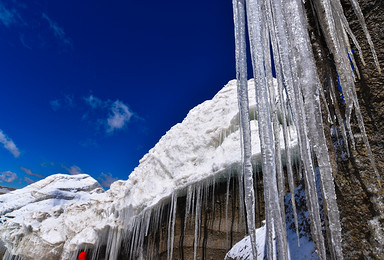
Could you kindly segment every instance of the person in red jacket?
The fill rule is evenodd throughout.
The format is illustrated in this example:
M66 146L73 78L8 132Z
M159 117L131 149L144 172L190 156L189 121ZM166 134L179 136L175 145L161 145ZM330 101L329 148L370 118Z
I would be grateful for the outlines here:
M85 251L83 251L79 254L78 259L79 260L86 260L87 259L87 255Z

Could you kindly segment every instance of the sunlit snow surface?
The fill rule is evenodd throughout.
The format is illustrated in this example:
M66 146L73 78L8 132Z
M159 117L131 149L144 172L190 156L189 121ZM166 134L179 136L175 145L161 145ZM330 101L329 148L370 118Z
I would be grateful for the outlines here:
M16 228L8 223L0 225L0 231L1 239L6 242L9 250L14 254L35 259L42 259L43 254L55 256L61 256L61 259L71 259L72 255L78 248L91 247L96 247L102 244L108 244L112 247L119 247L121 243L121 232L132 228L133 220L157 205L169 202L172 194L185 194L185 189L191 185L210 181L215 177L217 182L222 177L226 178L228 173L234 170L239 172L241 155L237 96L236 95L236 81L230 81L213 99L205 102L192 109L182 123L176 125L169 130L154 147L141 159L140 164L130 175L127 181L118 181L112 184L110 190L102 193L95 192L85 196L86 199L67 204L63 213L57 219L51 214L42 223L50 223L51 229L34 229L31 224L32 232L27 232L28 225L21 220ZM251 120L252 136L252 154L254 162L259 161L260 149L257 131L257 121ZM255 118L255 92L250 89L249 94L251 119ZM290 127L290 145L293 149L298 146L294 129ZM34 204L24 216L40 211L39 204ZM66 239L58 241L55 231L54 226L59 227L59 233ZM4 204L0 204L0 208L6 211L10 204ZM43 239L52 243L35 243ZM44 205L44 209L48 208L54 205ZM253 84L253 80L249 80L249 85ZM117 256L110 255L110 260ZM117 250L110 248L111 253ZM60 222L61 217L64 221Z

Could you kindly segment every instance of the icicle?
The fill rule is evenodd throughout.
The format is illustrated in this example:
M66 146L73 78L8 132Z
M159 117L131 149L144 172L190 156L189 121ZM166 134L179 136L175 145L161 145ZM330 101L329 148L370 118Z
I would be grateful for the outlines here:
M285 190L285 183L282 165L281 153L280 144L280 127L278 119L277 107L275 103L277 99L275 93L275 87L273 83L272 71L270 49L266 46L270 46L269 37L269 33L265 28L264 33L264 52L265 60L266 76L267 88L269 91L270 102L272 123L273 123L273 133L274 141L276 173L277 183L277 187L279 198L282 217L283 223L285 220L285 204L284 200ZM284 233L283 236L287 236Z
M187 227L188 219L189 217L192 204L192 190L191 186L188 186L187 190L186 203L185 213L184 224L184 232L185 234L186 225Z
M354 44L358 51L359 55L361 61L364 66L366 65L362 52L361 48L355 36L352 31L346 18L343 14L343 8L340 2L340 0L335 0L337 1L332 1L331 4L333 8L334 12L340 14L339 17L342 24L345 29L352 40Z
M253 72L255 78L256 104L258 115L259 135L261 143L262 164L264 188L269 188L269 200L265 203L267 208L273 216L274 222L274 228L277 240L278 250L278 254L281 259L288 259L288 253L286 237L285 222L282 218L282 214L279 200L276 176L275 152L274 145L273 129L270 110L270 105L266 81L264 49L270 46L264 46L263 38L264 36L264 21L261 8L261 4L254 0L247 1L248 24Z
M363 140L373 169L380 185L380 176L377 169L367 137L358 102L354 83L348 70L349 63L347 54L346 53L346 48L343 44L343 39L338 39L343 36L340 32L341 25L337 22L341 19L335 20L330 8L330 0L322 0L317 2L316 2L320 20L327 44L331 51L333 52L335 60L336 68L339 74L340 83L343 88L343 94L345 94L346 112L346 123L347 129L350 133L351 141L355 149L355 145L350 122L351 115L353 106L355 106L355 112L359 128L363 137ZM372 53L375 59L376 54L375 54L372 42L359 6L355 0L351 0L352 5L356 14L358 17L362 27L370 44ZM381 72L380 68L376 62L379 72ZM338 16L344 15L341 13L337 13ZM325 15L319 15L323 13Z
M346 150L348 156L349 158L350 154L348 143L347 133L345 128L344 121L341 114L337 99L336 94L335 86L332 79L330 77L328 82L329 84L329 90L331 95L331 99L334 107L337 120L339 124L340 129L343 139L343 145ZM330 75L330 70L329 73Z
M282 77L280 64L280 60L278 52L275 28L274 22L272 18L272 12L270 0L266 1L266 15L268 26L270 29L271 34L270 34L272 50L274 55L273 58L275 62L275 68L278 85L279 108L281 116L282 123L283 129L283 134L285 150L286 164L288 175L288 182L291 195L291 201L293 210L294 220L298 243L299 248L300 244L299 234L297 213L294 192L295 187L293 175L291 157L289 143L289 139L287 127L286 109L283 105L284 100L283 93L283 81Z
M371 37L366 25L364 17L360 7L357 1L355 0L350 0L351 3L353 7L354 11L357 16L361 26L362 27L365 34L371 50L374 60L375 63L378 70L379 74L381 74L381 70L379 62L377 57Z
M229 200L230 186L231 176L229 172L227 179L226 192L226 198L225 215L225 223L226 239L228 250L230 246L229 243L229 225L228 216L229 204Z
M168 228L168 249L167 253L168 255L167 259L170 260L172 260L173 254L174 235L175 229L176 216L177 200L177 194L173 192L171 200L169 217Z
M237 86L238 100L240 116L240 123L242 142L243 153L242 164L242 172L244 180L244 186L245 194L244 198L247 217L247 222L252 248L253 257L257 259L255 216L254 217L255 207L252 166L251 159L252 154L251 145L251 134L249 118L248 90L247 85L247 75L246 52L246 41L245 18L245 4L244 0L233 0L234 19L235 29L236 53L236 64ZM247 9L249 5L249 2L247 2ZM240 189L242 189L242 185L240 185Z
M196 260L197 256L197 251L200 239L200 235L201 219L201 202L202 198L201 193L201 187L199 184L197 187L196 198L195 225L194 244L194 260Z
M329 234L332 241L329 243L334 259L343 259L341 243L341 228L338 208L336 200L335 190L331 167L323 128L323 124L321 115L320 98L318 93L320 82L317 75L315 62L313 57L309 38L305 27L298 26L305 24L305 17L300 17L302 22L297 23L294 29L296 33L300 33L301 41L295 40L296 46L296 50L295 56L301 64L297 64L301 67L300 74L300 80L301 90L304 96L304 105L309 135L316 153L320 168L323 197L325 203L327 216L329 221ZM297 6L299 9L297 13L301 14L303 13L300 9L301 6L298 2ZM325 257L325 250L322 255Z
M305 171L304 178L306 186L307 204L311 221L311 229L312 237L318 250L318 254L321 260L326 258L324 240L321 230L321 221L319 213L319 209L318 200L315 183L313 163L311 157L311 151L307 133L307 127L305 119L305 113L301 90L298 86L301 73L310 72L304 67L300 68L300 64L296 57L295 48L297 48L296 52L300 52L301 50L294 46L299 42L305 42L307 33L306 29L303 29L305 22L302 18L303 12L300 8L302 4L295 0L289 0L288 2L284 1L286 8L284 8L284 16L287 22L287 27L289 38L290 53L292 62L293 62L291 67L297 81L294 85L287 84L288 93L292 106L294 114L296 127L299 134L299 147L300 149ZM286 51L283 48L279 53ZM286 57L282 63L287 62ZM282 8L276 5L275 4L275 8Z

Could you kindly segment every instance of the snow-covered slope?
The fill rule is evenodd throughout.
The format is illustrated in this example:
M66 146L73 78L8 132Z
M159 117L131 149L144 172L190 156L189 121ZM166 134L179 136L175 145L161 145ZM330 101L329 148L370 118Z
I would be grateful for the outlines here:
M65 208L70 204L74 205L79 202L89 202L92 194L103 192L103 190L97 181L88 175L84 174L78 175L71 175L57 174L48 177L38 182L32 184L22 189L16 190L0 196L0 238L6 247L10 249L12 254L31 257L34 259L44 259L53 255L59 254L66 239L65 227L66 223L64 215Z
M71 259L71 253L80 248L99 245L103 243L108 243L118 248L121 237L121 230L126 230L135 217L164 201L169 200L170 196L176 192L182 193L185 188L195 183L204 182L234 168L239 168L241 155L240 144L238 105L236 90L236 81L230 81L213 99L205 102L192 109L182 123L178 124L171 128L149 152L141 159L140 164L130 175L127 181L118 181L112 184L109 191L102 193L91 193L76 202L70 202L60 216L61 221L57 228L61 235L51 245L52 256L61 256L61 259ZM43 241L53 230L37 229L37 221L42 228L44 223L57 222L53 212L40 218L36 212L41 211L37 206L24 208L32 213L33 219L26 218L18 220L17 227L2 223L0 227L1 238L7 241L7 247L14 254L31 257L35 259L44 259L39 245L34 241ZM255 160L260 156L260 149L257 131L257 122L251 121L253 149L252 153ZM249 90L251 119L255 119L255 99L254 90ZM0 195L0 201L2 212L8 212L14 207L11 202L3 203L4 199ZM20 234L27 234L35 239L17 243ZM19 191L28 194L27 199L32 197L31 185ZM297 147L296 136L292 130L290 146ZM11 193L5 198L17 197L16 193ZM44 249L46 252L49 246L49 242ZM46 205L42 204L44 209L48 210ZM252 79L248 84L253 84Z

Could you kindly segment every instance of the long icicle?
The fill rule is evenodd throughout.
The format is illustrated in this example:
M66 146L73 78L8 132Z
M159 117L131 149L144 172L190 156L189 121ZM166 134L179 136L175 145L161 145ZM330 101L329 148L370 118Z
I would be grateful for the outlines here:
M304 177L308 211L311 222L311 229L312 237L315 243L317 250L320 259L326 259L326 254L324 240L322 233L321 222L319 211L318 199L315 182L315 175L311 152L311 147L308 136L308 127L305 118L304 103L301 91L298 84L301 75L300 64L293 50L297 41L302 41L305 36L299 26L303 22L300 18L300 9L298 9L298 2L295 0L289 0L287 1L280 1L281 5L284 2L285 7L283 10L281 6L275 5L274 7L280 10L280 14L282 14L282 18L286 23L287 37L282 39L287 41L286 45L289 49L289 58L285 58L282 62L290 62L291 66L290 65L291 72L295 81L287 84L288 96L293 109L296 127L298 131L299 146L304 168ZM279 52L284 54L288 49L283 49ZM285 73L289 76L289 70ZM284 36L284 31L280 34Z
M269 190L269 200L265 202L267 211L268 209L273 216L274 228L277 240L278 252L279 258L284 259L288 259L288 255L285 220L282 219L282 210L279 202L278 189L276 177L276 168L275 157L276 153L274 145L274 138L269 99L269 95L266 80L264 49L270 46L264 46L263 38L264 38L265 23L262 11L262 5L261 1L255 0L247 0L248 28L250 41L253 72L255 78L256 104L258 115L259 136L261 144L262 164L264 188Z
M247 75L246 48L245 12L245 4L244 0L233 0L236 49L236 68L238 100L240 116L240 122L243 150L242 166L245 194L244 198L246 207L247 222L249 233L251 239L252 251L254 259L257 259L255 216L255 205L252 166L251 158L252 154L251 143L251 133L249 117L249 103L248 98Z
M371 50L378 72L381 74L381 70L380 66L371 37L366 25L364 17L360 7L357 1L355 0L350 0L351 3L353 7L355 14L356 14L365 34Z
M295 39L296 46L295 51L295 56L300 63L300 69L299 82L304 98L304 105L306 116L307 124L309 131L309 136L316 154L320 170L320 176L325 209L328 219L328 230L330 238L329 245L334 259L343 259L341 243L341 226L339 218L339 213L336 198L333 176L323 127L323 123L321 115L320 99L318 91L320 83L317 73L316 67L308 34L306 30L304 12L300 1L296 0L298 10L296 13L300 14L300 18L301 22L296 23L294 28L296 32L295 36L299 36L300 38Z

